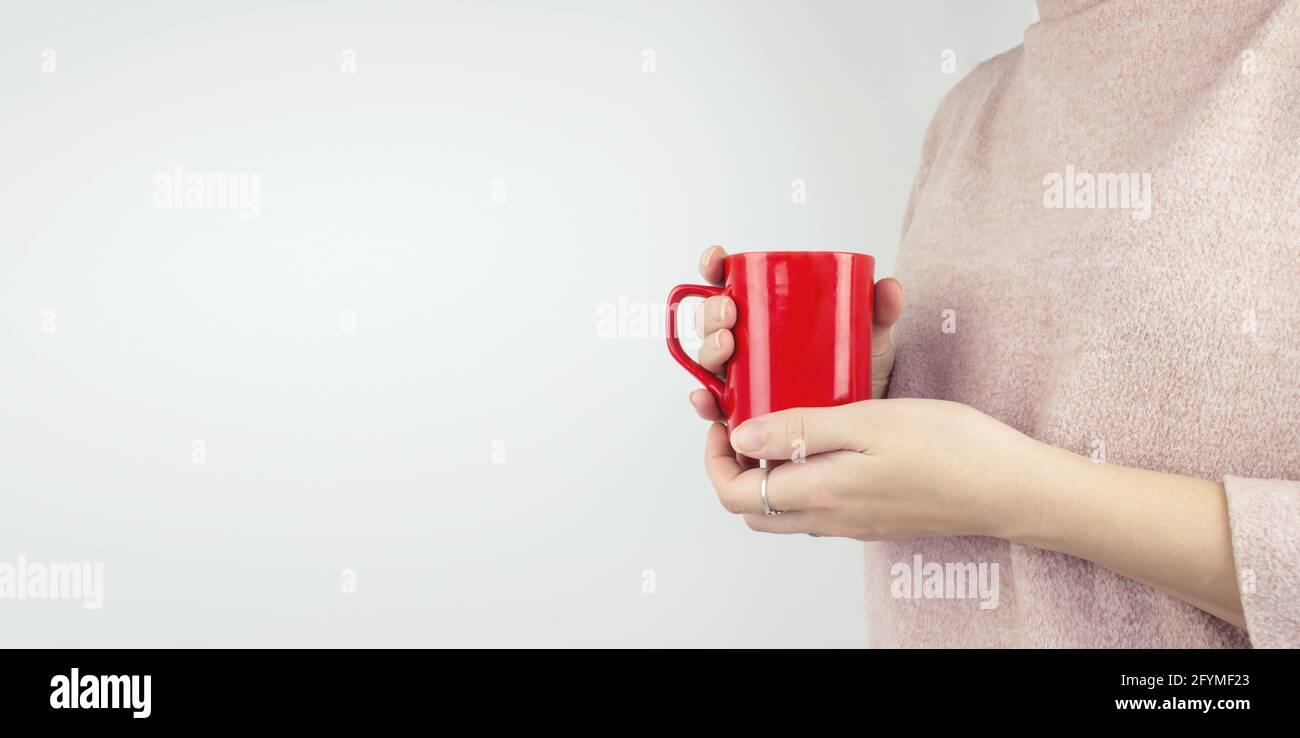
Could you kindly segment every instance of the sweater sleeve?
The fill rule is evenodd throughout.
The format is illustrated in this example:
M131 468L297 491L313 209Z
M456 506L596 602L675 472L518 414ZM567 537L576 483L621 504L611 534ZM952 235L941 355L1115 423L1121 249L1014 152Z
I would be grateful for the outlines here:
M1255 648L1300 648L1300 482L1230 477L1225 478L1231 536L1239 587L1250 641Z

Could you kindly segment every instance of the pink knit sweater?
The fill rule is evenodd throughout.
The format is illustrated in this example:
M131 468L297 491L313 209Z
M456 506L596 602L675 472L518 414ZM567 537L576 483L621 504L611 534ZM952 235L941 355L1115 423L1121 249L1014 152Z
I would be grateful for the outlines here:
M1039 0L1040 21L1026 30L1023 44L980 65L943 100L925 137L921 165L905 216L898 270L909 304L895 332L898 355L889 395L951 399L971 405L1038 439L1101 461L1222 481L1227 491L1232 542L1248 628L1245 632L1196 608L1080 559L990 538L950 538L867 544L866 557L869 638L876 646L1115 647L1300 647L1300 244L1300 0ZM999 563L998 606L981 608L981 600L899 596L897 564L913 565Z

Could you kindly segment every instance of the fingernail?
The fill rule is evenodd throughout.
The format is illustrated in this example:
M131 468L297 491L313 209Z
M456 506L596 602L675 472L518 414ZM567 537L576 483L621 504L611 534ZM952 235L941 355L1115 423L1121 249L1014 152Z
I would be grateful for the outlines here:
M726 311L728 300L724 299L719 299L719 305L718 318L720 322L725 322L726 316Z
M700 260L700 265L701 269L707 268L707 266L710 260L712 252L712 246L703 253Z
M763 431L761 422L751 420L743 424L732 433L730 439L734 449L742 453L754 452L760 450L763 444Z
M716 350L721 348L720 344L720 340L721 330L717 331L713 334L713 342Z

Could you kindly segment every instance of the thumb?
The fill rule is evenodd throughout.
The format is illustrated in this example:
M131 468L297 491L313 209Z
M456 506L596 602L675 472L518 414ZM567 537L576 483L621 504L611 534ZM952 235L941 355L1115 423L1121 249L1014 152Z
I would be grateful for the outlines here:
M886 278L879 281L875 286L873 312L873 327L872 340L873 354L879 355L887 350L892 352L891 329L901 315L904 305L903 289L901 283L893 278Z
M892 341L892 328L899 318L904 306L903 288L897 279L890 278L880 280L875 286L874 295L871 353L872 365L872 397L878 399L884 397L892 372L895 355L895 351Z
M809 455L838 450L864 451L865 447L862 437L864 401L835 407L789 409L750 419L733 430L730 436L733 449L753 459L790 459L798 461Z

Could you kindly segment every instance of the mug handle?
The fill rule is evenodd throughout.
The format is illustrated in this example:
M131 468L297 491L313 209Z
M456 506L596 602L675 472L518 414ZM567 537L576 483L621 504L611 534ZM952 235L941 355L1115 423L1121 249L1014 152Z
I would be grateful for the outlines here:
M724 384L719 378L691 359L681 345L677 334L676 311L681 300L687 297L697 297L708 298L723 294L723 287L683 284L672 288L667 300L667 327L666 331L668 348L673 358L702 383L715 399L720 409L724 407L724 399L725 389Z

